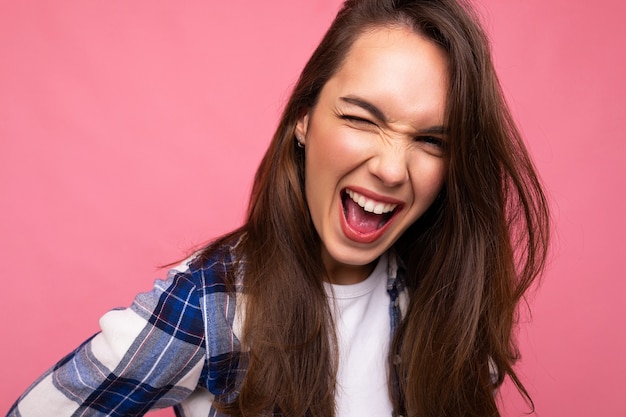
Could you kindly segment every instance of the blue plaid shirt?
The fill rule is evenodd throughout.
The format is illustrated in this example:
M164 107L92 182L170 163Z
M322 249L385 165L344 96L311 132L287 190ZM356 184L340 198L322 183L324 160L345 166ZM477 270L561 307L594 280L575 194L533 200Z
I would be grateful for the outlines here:
M225 271L235 267L235 260L232 247L225 247L221 255L204 262L193 259L170 271L166 280L156 282L152 291L138 295L129 308L110 311L100 319L101 332L89 339L38 379L18 400L9 411L8 417L64 416L140 416L151 410L173 406L179 417L194 417L221 416L212 405L216 401L231 401L237 394L237 388L246 369L246 358L240 343L242 317L241 272L234 292L228 292L223 277ZM394 257L390 257L388 265L388 292L390 296L390 315L392 334L406 306L407 297L397 277L398 267Z

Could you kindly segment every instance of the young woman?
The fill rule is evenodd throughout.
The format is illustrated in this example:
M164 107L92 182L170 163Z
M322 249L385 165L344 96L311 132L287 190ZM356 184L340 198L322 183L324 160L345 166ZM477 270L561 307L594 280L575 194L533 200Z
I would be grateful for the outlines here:
M470 9L454 0L348 0L304 69L287 105L276 133L256 175L247 220L241 228L216 241L173 270L148 293L140 294L129 309L109 311L101 320L102 331L56 365L19 399L9 416L136 416L155 408L175 406L178 416L498 416L494 393L507 375L527 397L512 367L518 356L512 335L518 302L544 265L548 236L548 211L541 187L503 98L492 64L487 40Z

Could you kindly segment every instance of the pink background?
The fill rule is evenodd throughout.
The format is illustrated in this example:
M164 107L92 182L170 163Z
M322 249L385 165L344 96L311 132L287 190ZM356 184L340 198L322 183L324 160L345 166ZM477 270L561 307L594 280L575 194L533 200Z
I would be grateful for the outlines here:
M0 298L2 353L0 357L0 414L44 370L97 330L97 318L112 307L129 305L135 293L149 289L154 278L165 276L157 266L178 259L195 246L241 224L252 177L275 126L279 112L298 73L336 11L340 0L274 0L238 2L90 1L2 1L0 20L0 264L4 277ZM621 0L572 1L568 0L482 0L479 7L492 37L495 58L504 88L546 185L553 209L555 232L551 260L540 290L530 297L531 315L520 334L523 357L519 370L535 400L539 417L626 416L626 268L626 208L625 73L626 8ZM518 396L505 387L502 398L506 416L521 416L526 409ZM159 416L173 416L170 409Z

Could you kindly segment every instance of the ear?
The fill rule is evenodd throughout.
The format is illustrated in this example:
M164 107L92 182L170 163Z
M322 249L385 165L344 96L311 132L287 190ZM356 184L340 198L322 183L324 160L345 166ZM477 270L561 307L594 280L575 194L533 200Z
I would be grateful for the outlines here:
M295 135L298 141L304 145L305 145L308 128L310 110L306 110L298 119L295 129Z

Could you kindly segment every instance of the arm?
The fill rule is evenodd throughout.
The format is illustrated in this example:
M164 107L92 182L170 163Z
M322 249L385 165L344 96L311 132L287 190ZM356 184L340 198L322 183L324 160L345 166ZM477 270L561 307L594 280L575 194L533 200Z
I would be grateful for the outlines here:
M18 400L9 412L8 417L18 417L88 415L133 416L142 415L151 409L171 406L179 403L195 389L205 364L204 320L200 309L198 291L190 275L173 270L167 281L157 281L152 291L139 295L129 309L113 310L102 317L100 324L102 331L79 347L36 381Z

